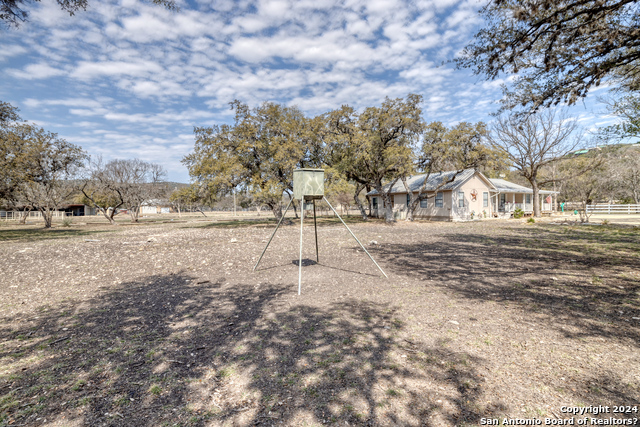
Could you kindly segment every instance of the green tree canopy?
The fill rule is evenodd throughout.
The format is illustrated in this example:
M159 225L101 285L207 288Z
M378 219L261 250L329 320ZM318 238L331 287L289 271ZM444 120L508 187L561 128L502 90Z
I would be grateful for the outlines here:
M422 111L420 107L423 98L419 95L411 94L405 99L392 99L386 98L380 107L368 107L361 114L357 114L353 108L346 106L328 113L325 117L327 125L329 160L348 179L358 184L356 191L360 191L363 187L369 185L377 190L385 202L385 217L387 221L393 221L390 191L384 191L384 185L391 181L389 188L399 179L411 173L413 169L414 153L413 149L423 129Z
M216 125L209 127L200 127L195 129L196 142L194 152L183 159L183 163L188 167L191 177L202 185L206 192L213 197L226 194L236 187L241 186L250 189L256 201L269 207L278 220L281 215L283 193L292 194L292 173L295 168L304 167L319 167L321 163L317 139L313 130L314 124L295 107L288 107L273 103L265 103L253 110L238 101L233 101L230 106L235 112L234 124L230 125Z
M2 180L2 198L22 203L40 211L44 219L46 228L51 227L53 212L69 201L75 190L73 179L77 170L82 166L87 154L80 148L60 138L55 134L28 123L15 123L11 125L3 127L0 133L0 158L3 163Z

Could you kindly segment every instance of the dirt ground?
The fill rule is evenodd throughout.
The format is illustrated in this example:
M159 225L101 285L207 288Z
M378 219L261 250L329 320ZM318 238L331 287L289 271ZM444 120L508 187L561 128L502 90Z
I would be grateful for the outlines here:
M400 222L392 226L375 221L350 226L390 278L386 280L341 224L333 222L319 226L319 260L316 264L312 219L305 224L301 296L297 296L299 224L281 227L256 272L251 271L273 229L273 224L177 219L173 221L116 227L88 224L44 231L33 226L1 226L0 234L0 426L241 426L260 425L475 426L505 419L562 422L587 418L640 424L640 228L629 226L590 226L514 221L480 221L465 223ZM597 414L590 405L608 406L609 412ZM582 410L584 415L573 415L566 410Z

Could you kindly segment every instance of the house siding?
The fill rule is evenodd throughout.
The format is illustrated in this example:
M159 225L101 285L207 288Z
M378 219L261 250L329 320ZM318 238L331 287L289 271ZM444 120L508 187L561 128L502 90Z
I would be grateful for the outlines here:
M451 220L452 204L452 191L443 191L443 207L435 207L435 194L431 192L427 196L434 196L427 199L427 208L422 208L418 205L414 213L414 218L425 218L437 220Z
M483 213L483 209L486 213L487 217L491 217L491 202L488 207L483 207L483 192L490 192L490 188L486 182L478 176L476 175L463 184L461 187L453 192L454 199L452 207L453 216L453 220L466 220L471 219L471 214L474 213L474 218L479 218ZM458 192L460 191L464 192L464 207L459 207L458 201ZM474 201L471 193L476 192L476 198Z
M492 205L492 198L495 192L492 185L476 173L454 190L445 190L440 192L443 194L443 207L435 207L435 194L429 191L428 195L427 208L422 208L418 205L414 213L414 218L420 218L434 220L454 221L467 220L471 219L472 212L475 218L484 217L483 211L486 212L486 218L491 217L493 212ZM407 192L392 194L394 216L397 220L406 218L407 198ZM378 196L373 196L378 198L378 208L377 212L374 210L373 214L379 217L384 217L384 208L382 204L382 198ZM464 192L464 206L460 208L458 197L459 190ZM483 193L488 193L489 206L483 208ZM471 193L475 190L476 194L476 198L474 201Z

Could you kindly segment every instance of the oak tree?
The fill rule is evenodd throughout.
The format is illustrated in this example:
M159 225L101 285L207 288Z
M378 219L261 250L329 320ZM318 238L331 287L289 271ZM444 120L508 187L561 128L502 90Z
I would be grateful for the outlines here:
M368 107L358 115L353 108L346 106L327 114L326 119L335 136L330 145L330 162L350 180L356 182L356 200L360 191L368 185L372 187L380 194L385 206L385 221L390 222L394 221L390 191L393 185L402 177L410 174L413 168L413 148L424 126L420 105L422 96L410 93L406 98L387 99L378 107Z
M248 188L256 203L263 204L271 209L276 219L281 218L283 194L291 195L293 190L292 177L294 168L320 166L314 134L308 120L298 108L267 102L253 109L238 101L233 101L230 106L235 113L234 123L195 128L196 142L194 152L184 158L183 163L188 167L190 175L212 199L227 194L237 187Z
M509 109L521 106L533 111L563 103L573 104L585 96L593 88L605 82L637 91L640 87L640 6L637 0L491 0L481 11L487 25L477 33L474 41L466 47L456 61L459 67L471 68L476 74L483 75L490 79L495 79L502 74L517 76L511 89L505 88L503 107Z
M13 174L16 180L12 197L21 201L26 205L41 212L46 228L50 228L52 224L53 213L64 205L70 202L76 188L74 180L80 167L86 158L86 154L81 148L69 143L55 134L28 123L18 123L12 129L14 135L20 143L20 147L14 152L16 163L6 172Z

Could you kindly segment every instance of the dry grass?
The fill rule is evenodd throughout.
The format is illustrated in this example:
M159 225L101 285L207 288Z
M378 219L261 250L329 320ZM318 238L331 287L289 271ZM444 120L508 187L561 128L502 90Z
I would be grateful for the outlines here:
M127 227L77 226L54 233L7 227L0 229L3 280L0 293L0 425L129 425L133 426L278 425L479 425L481 418L519 417L524 418L565 417L560 406L638 405L640 395L640 303L640 233L634 228L532 224L493 221L472 223L356 224L352 227L391 278L385 281L339 223L320 227L320 263L303 263L303 295L297 296L298 225L281 229L257 272L250 271L273 228L250 222L245 227L215 226L194 219ZM313 230L305 227L305 258L314 258Z

